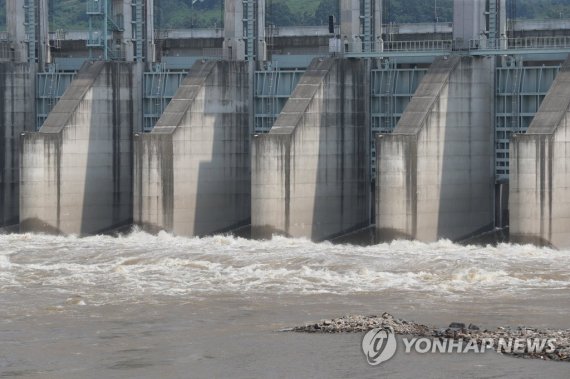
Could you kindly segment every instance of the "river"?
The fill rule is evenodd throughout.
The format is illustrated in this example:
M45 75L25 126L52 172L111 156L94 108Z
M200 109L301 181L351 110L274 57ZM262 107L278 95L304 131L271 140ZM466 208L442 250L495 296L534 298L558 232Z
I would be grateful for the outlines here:
M524 245L464 246L445 241L429 244L405 241L369 246L339 245L278 237L266 242L227 236L184 238L162 233L156 236L135 230L123 236L61 237L27 234L0 235L0 377L31 378L339 378L366 377L411 378L493 378L570 377L570 364L511 358L491 352L484 355L406 355L401 351L391 360L377 367L367 366L360 351L361 334L317 335L281 332L277 330L313 321L353 313L378 314L389 312L395 316L443 327L456 320L486 328L515 325L569 329L570 321L570 252Z

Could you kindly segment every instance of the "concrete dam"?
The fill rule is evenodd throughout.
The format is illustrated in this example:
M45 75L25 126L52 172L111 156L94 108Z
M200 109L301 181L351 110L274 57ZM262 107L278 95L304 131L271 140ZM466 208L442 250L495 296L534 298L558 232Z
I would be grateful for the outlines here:
M49 31L46 0L6 0L7 30L0 38L0 228L12 231L85 235L105 233L134 224L150 232L166 231L180 236L201 236L250 228L253 238L268 238L276 234L322 241L372 226L377 240L412 239L429 242L443 238L460 240L499 228L508 228L511 241L570 248L570 136L567 119L570 108L570 20L533 21L508 19L507 0L453 0L453 23L384 24L386 8L381 0L339 0L340 20L331 18L330 25L310 27L277 27L266 24L265 0L225 0L223 29L162 30L155 28L153 0L87 0L88 31Z

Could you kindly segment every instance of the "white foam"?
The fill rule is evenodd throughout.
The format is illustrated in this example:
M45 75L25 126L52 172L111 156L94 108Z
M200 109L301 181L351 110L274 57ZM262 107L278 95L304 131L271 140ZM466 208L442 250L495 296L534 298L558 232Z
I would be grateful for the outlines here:
M369 292L395 291L446 295L469 295L504 296L542 289L570 289L570 274L566 269L570 263L570 253L526 245L502 244L496 247L461 246L445 240L430 244L411 241L401 241L365 247L312 242L305 240L276 237L269 241L256 241L226 236L216 236L204 238L183 238L160 232L156 237L135 229L131 234L118 237L98 236L83 238L24 234L0 236L0 270L10 270L10 278L0 275L0 286L17 285L23 288L39 288L47 292L81 293L90 303L123 301L143 296L181 296L232 293L273 294L324 293L347 294Z
M10 261L9 256L5 255L0 255L0 270L10 270L12 266Z

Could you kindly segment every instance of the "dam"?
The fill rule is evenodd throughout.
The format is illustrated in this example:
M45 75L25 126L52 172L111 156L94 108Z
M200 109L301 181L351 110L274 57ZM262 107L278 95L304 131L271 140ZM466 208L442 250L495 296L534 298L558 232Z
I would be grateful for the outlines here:
M268 27L265 0L225 0L223 29L162 30L156 27L153 0L88 0L85 11L90 25L87 31L50 31L48 17L49 0L6 0L7 32L0 39L0 227L18 231L88 236L134 225L151 232L165 231L182 236L206 236L250 227L253 238L268 238L275 234L321 241L372 226L379 240L412 239L430 243L439 239L458 240L508 226L511 240L565 248L570 248L570 206L566 197L570 182L566 127L570 103L569 82L570 20L515 21L507 17L509 0L453 0L453 23L403 24L384 23L386 8L381 0L339 0L340 19L331 18L330 25L310 27Z

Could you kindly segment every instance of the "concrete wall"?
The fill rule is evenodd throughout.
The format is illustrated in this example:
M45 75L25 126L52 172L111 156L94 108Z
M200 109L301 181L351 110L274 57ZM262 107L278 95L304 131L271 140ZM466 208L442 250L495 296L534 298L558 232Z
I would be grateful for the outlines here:
M244 38L247 31L244 26L244 21L249 17L246 13L246 8L243 0L224 0L224 38L223 42L224 56L227 59L240 61L245 59L247 39ZM267 54L267 48L265 40L265 15L266 13L265 0L257 0L252 3L255 7L254 12L254 16L255 20L253 33L255 34L254 44L255 58L258 61L265 61Z
M21 133L35 126L35 100L34 83L35 69L31 70L29 64L0 63L0 188L0 227L17 224L19 220L19 141Z
M27 62L28 56L27 51L25 23L24 1L20 0L6 0L6 23L7 29L10 34L10 38L12 43L11 47L14 52L14 61L22 63Z
M274 233L295 237L305 237L320 241L369 224L370 195L367 114L368 95L367 76L368 68L364 60L317 59L313 60L269 133L255 137L252 146L252 232L254 237L270 237Z
M145 0L145 42L146 46L145 50L146 54L146 62L156 62L157 54L156 50L155 37L155 25L154 4L154 0Z
M347 38L349 42L353 42L352 39L360 34L360 0L340 0L340 30L341 38Z
M20 63L24 63L28 61L28 36L26 32L26 12L24 0L5 0L6 14L6 24L7 30L10 36L11 48L13 49L14 61ZM37 44L37 60L42 68L44 64L49 62L49 52L48 29L49 25L48 18L48 0L37 0L33 2L35 5L35 20L36 24L35 37Z
M206 62L198 61L193 67L151 133L136 136L135 191L135 223L150 231L166 230L178 235L197 236L227 231L249 223L250 215L250 166L249 149L250 137L248 115L250 110L247 66L245 62L212 61Z
M558 248L570 248L570 57L564 63L552 86L541 105L526 134L512 137L510 148L510 192L509 196L510 236L512 241L551 245Z
M492 59L488 58L453 57L448 59L438 58L430 67L392 134L377 137L376 222L379 239L409 238L424 241L434 241L440 238L459 239L493 226L493 207L494 185L493 162L493 87L494 73Z
M39 132L26 134L21 140L21 182L20 209L21 231L61 233L82 235L101 232L130 223L132 219L132 175L133 87L132 65L127 63L88 62L81 68L76 78L49 115Z
M224 0L224 38L223 43L224 55L227 59L240 61L245 59L245 43L243 39L244 34L243 21L244 16L243 11L243 4L242 0Z
M133 36L133 18L134 20L133 8L131 1L119 0L112 0L113 15L111 16L113 20L118 20L122 18L122 32L113 32L113 41L120 40L120 48L124 51L125 60L129 62L133 61L134 57L134 44L132 40Z
M464 41L463 45L458 43L458 47L468 48L470 40L479 40L486 27L486 20L485 16L486 2L485 0L453 0L453 9L454 13L453 20L453 39Z

